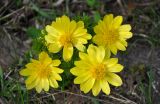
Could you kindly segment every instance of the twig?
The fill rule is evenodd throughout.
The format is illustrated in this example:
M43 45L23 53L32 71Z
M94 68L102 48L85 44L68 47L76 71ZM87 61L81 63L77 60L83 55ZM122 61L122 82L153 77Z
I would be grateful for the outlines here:
M83 97L89 99L93 99L93 97L83 95L74 93L72 92L67 91L55 90L59 92L56 93L52 93L54 94L48 93L47 92L48 95L43 96L38 99L45 98L50 96L54 96L58 94L64 93L73 95ZM94 99L102 102L109 103L109 102L102 100L103 99L94 98ZM31 99L31 101L35 101L35 99Z
M123 99L127 100L127 98L117 93L113 93L113 94L118 96L122 98Z
M11 35L9 34L5 28L3 28L3 30L8 37L11 42L12 40Z
M66 91L62 91L60 92L64 92L64 93L73 95L82 97L90 99L93 99L93 97L88 96L80 94L73 93L73 92ZM94 99L102 102L106 102L106 103L108 102L101 99L95 98ZM60 91L59 89L58 91Z
M4 79L7 79L9 75L14 71L12 70L8 72Z
M0 18L0 21L7 18L20 11L24 9L26 7L23 7L11 13L4 16Z
M146 34L138 33L134 33L134 36L139 36L145 38L149 38Z
M117 2L121 9L123 15L126 15L126 13L123 5L121 1L122 0L117 0Z
M102 95L104 96L112 99L122 103L125 104L137 104L137 103L130 100L126 98L125 99L125 100L119 98L113 97L115 96L109 95L110 96ZM121 95L121 97L122 97L122 96ZM123 98L124 98L124 97L123 96Z
M0 97L0 104L4 104L4 103Z
M64 2L64 1L65 0L59 0L52 5L56 7L60 5Z
M160 2L160 0L155 0L157 1L143 3L135 3L136 6L148 6L153 5L159 2Z

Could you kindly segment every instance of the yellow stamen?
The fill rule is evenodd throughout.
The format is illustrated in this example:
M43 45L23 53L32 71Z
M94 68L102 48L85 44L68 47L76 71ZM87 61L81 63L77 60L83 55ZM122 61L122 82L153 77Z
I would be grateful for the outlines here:
M71 43L71 41L70 36L66 35L62 35L59 40L60 42L63 46L69 44L67 43Z
M112 44L116 42L117 41L118 41L119 36L118 31L114 30L115 31L109 30L108 32L104 34L102 38L103 38L104 42L104 44L108 45L107 46Z
M48 66L44 66L42 63L41 68L41 70L40 68L38 73L40 73L38 75L42 78L50 77L48 76L51 74L51 70L49 66L51 65L49 64Z
M96 79L101 79L105 77L105 70L106 72L105 65L103 64L101 64L91 70L92 76Z

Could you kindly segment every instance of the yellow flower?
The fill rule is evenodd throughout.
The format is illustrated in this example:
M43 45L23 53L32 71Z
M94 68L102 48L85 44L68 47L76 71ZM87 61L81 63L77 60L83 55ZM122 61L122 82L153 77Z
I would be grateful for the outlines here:
M97 24L94 28L94 30L96 34L93 38L93 42L97 44L97 45L101 45L105 47L106 51L106 54L110 54L110 50L113 54L117 54L117 50L122 50L122 51L126 50L127 44L126 40L132 37L132 33L130 32L131 28L131 26L129 24L121 25L123 20L123 17L122 16L118 16L114 18L112 14L108 14L110 15L105 15L103 21L101 19L98 24L98 26Z
M80 88L84 93L88 93L92 88L92 92L94 96L97 96L101 90L101 88L103 92L108 95L109 93L110 95L110 89L109 84L111 84L115 86L119 86L123 83L122 82L121 78L117 75L114 73L120 72L123 68L123 66L117 63L118 61L118 59L116 58L105 58L105 51L104 47L100 46L98 47L91 45L89 45L89 47L87 50L87 54L82 52L79 52L79 56L81 60L79 61L75 61L75 67L70 70L73 75L78 76L74 79L74 83L76 84L80 84Z
M26 65L26 68L21 70L20 73L23 76L28 76L28 77L25 82L27 89L30 89L35 88L38 93L39 93L44 89L46 91L50 90L49 89L49 85L50 86L54 88L58 88L58 85L57 80L60 81L62 80L60 75L58 74L63 72L64 71L56 66L59 66L61 62L59 61L61 60L53 60L49 57L47 53L43 52L42 51L39 55L39 60L36 60L32 59L31 62Z
M77 22L73 20L71 22L70 20L67 16L63 16L55 19L57 20L55 21L53 21L51 25L47 25L46 28L46 32L47 30L48 35L45 36L45 39L48 45L49 51L55 53L59 52L63 47L63 59L66 61L70 61L71 58L73 54L73 47L76 47L78 50L83 51L84 51L85 47L84 44L87 44L87 40L91 39L91 35L87 33L87 31L84 27L84 23L81 21Z

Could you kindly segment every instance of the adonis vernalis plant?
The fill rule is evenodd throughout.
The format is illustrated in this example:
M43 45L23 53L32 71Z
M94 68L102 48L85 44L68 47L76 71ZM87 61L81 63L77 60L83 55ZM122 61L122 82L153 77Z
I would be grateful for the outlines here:
M76 76L77 76L74 81L75 84L80 84L80 88L84 93L88 93L92 88L92 92L94 96L97 96L99 93L102 88L102 90L106 95L110 94L110 88L108 83L109 83L115 86L119 86L123 83L122 82L121 78L117 75L114 73L120 72L123 68L123 66L117 63L118 61L118 59L116 58L106 58L104 57L109 57L111 56L106 56L104 47L98 46L100 47L92 46L94 45L89 45L89 48L87 49L87 53L83 53L81 52L79 53L80 61L75 61L75 67L71 69L71 73Z
M62 79L60 75L65 69L65 74L71 72L70 77L77 76L74 80L74 84L80 84L80 90L87 94L91 90L94 96L96 96L100 93L101 89L106 95L110 94L111 89L109 85L118 86L122 85L122 80L117 73L122 71L124 65L118 64L118 58L111 58L111 52L116 56L118 50L125 51L127 46L127 39L132 38L132 34L130 31L132 27L128 24L122 25L123 20L122 16L113 17L113 14L109 14L104 16L103 20L100 20L94 28L95 35L93 37L91 44L87 44L92 37L87 31L84 26L84 21L79 21L77 22L64 15L64 16L56 18L57 19L50 24L52 25L47 25L44 30L46 32L44 37L42 37L45 41L46 48L40 50L44 50L48 49L50 56L54 55L56 52L61 54L57 54L63 56L58 56L59 60L49 56L46 52L42 51L39 55L39 59L37 60L32 59L31 62L26 65L25 68L20 71L20 75L28 77L25 82L27 89L31 89L35 88L38 93L44 89L44 91L49 91L49 87L58 88L59 85L57 81L61 81ZM72 58L73 54L74 57L79 57L78 61L73 57L74 65L69 62ZM75 47L79 52L79 56L75 56L74 53ZM67 66L70 66L70 71L66 69L65 65L67 62ZM68 80L63 77L64 82ZM63 54L60 53L62 49L63 50ZM97 46L93 45L94 42ZM88 46L87 50L85 45ZM61 64L60 68L57 67ZM62 59L60 57L64 57Z
M73 20L71 22L70 20L67 16L63 16L55 19L57 20L55 21L53 21L51 25L47 25L46 28L47 33L48 33L45 37L45 39L48 45L49 51L55 53L59 52L63 47L63 59L66 61L70 61L74 51L73 47L75 47L80 51L84 51L85 47L84 44L87 44L87 40L91 39L91 35L87 33L87 31L84 27L84 23L81 21L77 22Z
M49 57L47 53L43 52L42 51L39 55L39 60L36 60L32 59L31 62L26 65L26 68L21 70L20 73L23 76L28 76L27 80L25 81L27 89L37 88L36 89L36 90L39 94L43 89L46 91L50 90L49 89L49 85L50 86L54 88L58 88L58 85L57 80L60 81L62 80L61 76L58 74L63 72L64 71L56 66L59 66L61 62L59 61L61 60L53 60Z
M129 24L121 25L123 20L123 17L122 16L118 16L114 18L113 15L114 14L108 14L110 15L105 15L102 22L102 20L101 20L97 23L99 24L94 27L94 31L96 34L93 38L93 42L97 44L98 45L105 47L106 51L106 54L110 54L111 51L115 56L117 54L117 50L120 50L125 51L127 46L127 44L126 40L132 37L132 33L130 32L131 28L131 26Z

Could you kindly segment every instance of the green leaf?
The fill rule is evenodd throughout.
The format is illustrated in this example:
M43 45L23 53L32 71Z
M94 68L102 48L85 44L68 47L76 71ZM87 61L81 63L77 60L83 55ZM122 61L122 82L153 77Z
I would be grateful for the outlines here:
M38 40L34 40L33 42L32 49L37 52L40 52L42 50L43 44L42 42Z
M100 104L98 100L95 99L97 98L93 98L91 99L93 103L94 104Z
M26 34L27 32L27 35L33 39L38 38L40 36L41 32L41 30L34 27L30 27L28 28Z
M50 19L51 17L48 13L38 7L38 6L31 2L31 8L41 15L42 16Z
M0 78L3 78L3 71L1 65L0 68Z
M91 7L93 7L95 5L96 1L97 0L87 0L87 4Z
M100 13L99 12L95 12L94 15L94 21L97 23L101 18Z
M0 86L1 84L0 88L1 86L1 90L2 92L4 88L3 75L3 71L0 65Z
M16 5L18 6L22 5L22 0L16 0Z

